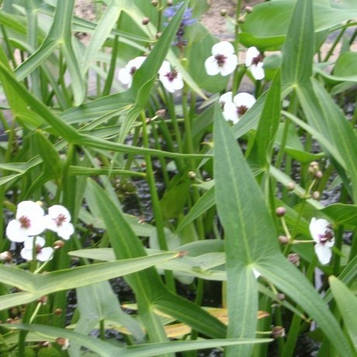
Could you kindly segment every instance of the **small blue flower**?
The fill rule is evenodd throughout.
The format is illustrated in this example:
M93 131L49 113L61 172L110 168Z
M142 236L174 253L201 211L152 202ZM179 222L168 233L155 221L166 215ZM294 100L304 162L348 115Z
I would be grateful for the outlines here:
M187 8L184 12L181 23L177 32L176 37L176 41L172 44L182 49L187 43L188 42L184 39L185 29L186 26L190 26L197 22L197 19L191 17L193 16L192 12L192 8ZM175 16L177 12L181 7L183 3L182 2L178 4L173 6L168 7L164 11L164 15L167 19L169 21ZM164 26L168 26L168 22L164 22Z
M185 26L189 26L197 22L197 19L192 18L192 8L187 8L184 12L184 14L182 20L182 24ZM183 3L179 3L179 4L169 7L164 10L164 16L169 20L174 17L179 9L181 8L182 4Z

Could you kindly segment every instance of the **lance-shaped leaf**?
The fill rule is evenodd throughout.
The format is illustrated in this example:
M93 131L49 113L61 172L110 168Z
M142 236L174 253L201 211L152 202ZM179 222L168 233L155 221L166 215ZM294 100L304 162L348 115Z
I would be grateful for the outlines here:
M351 339L353 344L357 353L357 321L356 317L357 307L357 298L348 287L335 277L331 276L329 279L331 290L333 294L344 321L346 329Z
M263 197L251 172L249 167L235 141L231 129L226 123L218 106L216 105L214 129L214 169L216 184L215 190L217 210L225 232L225 241L227 276L227 298L229 322L228 327L228 337L245 337L250 338L255 336L258 292L254 275L250 265L263 256L272 254L273 251L278 249L277 242L274 238L274 224L266 209ZM227 356L249 356L251 352L249 346L227 348Z
M312 65L314 50L314 28L313 19L312 0L298 0L290 23L286 41L283 48L282 79L284 89L285 88L292 87L300 83L303 83L309 81L312 74Z
M266 167L270 162L274 140L279 126L281 106L280 94L281 96L280 72L275 77L272 85L268 93L258 126L253 150L251 154L253 162L257 164L260 167Z
M225 234L225 241L228 291L229 337L252 337L255 333L257 291L251 269L255 269L300 305L316 322L340 354L344 356L354 356L351 348L340 327L324 302L301 272L284 258L279 249L277 235L273 221L265 204L263 195L246 161L233 136L231 129L225 121L217 105L214 133L215 157L216 202L219 216L223 225ZM228 355L239 356L249 355L249 349L238 349L228 348Z

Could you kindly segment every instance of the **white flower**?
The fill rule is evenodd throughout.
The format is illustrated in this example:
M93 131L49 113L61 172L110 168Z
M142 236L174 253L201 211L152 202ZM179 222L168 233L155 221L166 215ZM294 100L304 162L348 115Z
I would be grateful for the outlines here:
M264 58L262 54L258 51L256 47L251 47L247 50L246 57L246 65L249 69L253 76L256 80L262 80L265 76L265 74L263 66L263 60Z
M223 114L224 118L228 121L232 121L233 123L237 123L240 117L255 104L256 100L254 96L248 93L243 92L238 94L232 98L232 92L228 92L221 96L219 101L223 104Z
M317 256L321 264L324 265L329 263L331 259L332 255L331 249L333 246L335 241L334 238L334 233L332 229L331 225L328 221L324 219L320 219L312 218L309 227L311 236L316 243L314 248Z
M16 219L10 221L6 229L6 235L9 240L16 242L23 242L27 237L37 235L41 233L45 230L45 226L44 211L40 205L32 201L23 201L18 204L16 214Z
M139 56L129 61L127 65L124 68L120 69L118 76L119 81L125 85L129 88L131 87L134 74L141 66L145 60L147 58L144 56Z
M230 74L234 71L237 66L238 62L238 58L234 52L234 48L231 43L227 41L223 41L218 43L213 46L211 51L212 55L206 59L205 64L206 71L208 75L213 76L219 74L226 76Z
M20 253L22 258L28 261L31 261L35 259L42 262L48 261L52 259L53 253L53 249L50 247L44 247L45 243L45 239L41 237L28 237L24 242L24 247L21 251ZM33 253L35 253L35 257L34 255Z
M159 78L161 82L165 88L168 92L173 93L177 90L183 89L184 83L182 79L182 75L175 70L176 69L171 69L170 63L168 61L164 61L159 71Z
M67 241L74 232L74 226L70 223L71 217L69 212L64 206L58 205L53 205L48 210L48 214L46 217L46 228L58 233L56 234Z

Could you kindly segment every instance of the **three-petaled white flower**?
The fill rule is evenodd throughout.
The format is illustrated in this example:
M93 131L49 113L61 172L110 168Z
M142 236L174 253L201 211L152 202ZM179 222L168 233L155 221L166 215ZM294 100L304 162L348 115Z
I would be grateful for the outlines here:
M55 232L59 235L58 236L66 240L68 240L74 232L74 226L70 223L71 217L69 212L64 206L58 205L53 205L48 210L48 214L45 218L46 222L46 228Z
M310 233L313 239L316 243L314 247L317 256L321 264L324 265L329 263L331 259L332 255L331 249L333 246L335 241L334 238L334 233L331 225L328 221L324 219L320 219L312 218L309 227Z
M173 93L177 90L183 89L184 83L182 79L182 75L179 73L174 69L172 69L170 64L168 61L164 61L159 71L159 78L161 82L165 88L168 92Z
M44 211L40 205L32 201L23 201L18 204L16 214L16 218L8 223L6 230L6 235L9 240L16 242L23 242L30 236L34 236L40 234L45 230L46 226L45 227Z
M43 262L45 262L51 260L53 255L53 248L49 247L44 247L45 243L45 239L41 237L37 236L39 237L27 237L25 241L24 242L24 248L22 249L20 253L22 258L28 261L37 260Z
M265 74L263 66L263 62L264 56L260 53L256 47L251 47L247 50L246 57L246 65L249 69L253 76L256 80L262 80L265 76Z
M211 52L213 54L205 60L205 68L208 75L213 76L219 74L226 76L230 74L234 71L237 66L238 62L238 58L231 43L227 41L223 41L213 45Z
M134 74L141 66L145 60L147 58L144 56L139 56L129 61L127 65L124 68L120 69L118 76L119 81L125 85L129 88L131 87Z
M250 94L245 92L239 93L233 98L232 96L232 92L227 92L220 97L219 101L223 106L223 115L226 121L232 121L233 123L237 123L242 115L243 115L255 104L256 100L254 96Z

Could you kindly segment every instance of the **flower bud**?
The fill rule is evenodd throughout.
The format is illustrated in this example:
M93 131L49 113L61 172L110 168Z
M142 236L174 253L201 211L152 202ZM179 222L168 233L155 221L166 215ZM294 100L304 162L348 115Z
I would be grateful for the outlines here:
M312 198L316 200L318 200L320 197L320 192L318 191L314 191L312 194Z
M319 163L316 161L312 161L309 165L308 171L312 174L314 175L318 170L319 172Z
M299 255L295 253L292 253L288 255L288 261L296 266L299 266L300 262L300 257Z
M166 115L166 109L160 109L156 111L155 115L161 118L164 118Z
M285 336L285 331L284 327L280 326L274 326L272 330L272 337L276 339L276 338L280 338Z
M35 203L39 205L41 207L43 207L44 203L41 201L36 201Z
M40 303L44 305L47 303L48 299L48 297L47 296L43 296L39 298L38 301Z
M321 170L317 170L319 171L316 171L314 175L316 177L314 178L321 179L323 176L323 174Z
M0 254L0 261L7 262L11 262L12 260L12 255L9 251L5 251L1 253Z
M251 13L253 10L254 9L250 6L246 6L244 9L247 13Z
M227 10L225 9L221 9L220 11L220 15L223 17L225 17L227 14Z
M276 211L276 215L279 217L283 217L286 213L286 209L283 207L281 206L277 208Z
M288 183L287 186L286 185L288 191L292 191L294 190L296 185L295 186L295 182L292 181Z
M57 338L56 338L55 342L62 347L62 350L66 350L69 346L69 340L66 338L59 337Z
M152 0L151 3L155 8L158 4L158 0Z
M54 249L58 249L63 248L63 247L65 244L62 240L58 240L54 242L53 245Z
M285 298L285 294L281 293L278 293L276 296L278 300L282 301L285 300L286 296Z
M144 17L142 21L142 25L148 25L150 21L151 20L147 17Z
M245 16L243 15L239 17L238 22L239 24L243 24L245 21Z
M172 6L173 5L173 1L171 0L167 0L167 6Z
M282 244L287 244L289 242L289 238L284 235L280 235L278 238L279 242Z
M62 315L63 310L60 308L56 308L54 312L54 315L58 316Z
M162 33L163 32L157 32L155 36L157 40L158 39L161 37Z
M196 173L194 171L190 171L188 172L188 176L191 180L192 179L196 178Z

